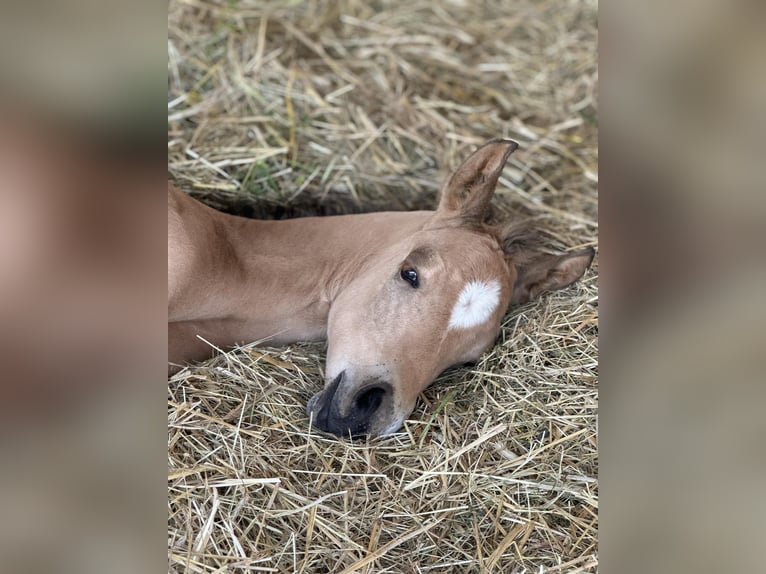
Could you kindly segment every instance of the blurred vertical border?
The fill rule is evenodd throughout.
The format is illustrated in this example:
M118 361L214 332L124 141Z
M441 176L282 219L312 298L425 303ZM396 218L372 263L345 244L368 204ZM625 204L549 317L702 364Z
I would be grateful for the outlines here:
M766 312L763 304L764 282L763 231L766 212L764 145L766 78L763 65L766 42L763 27L766 5L758 2L701 0L697 1L603 3L600 13L601 184L600 195L601 316L600 459L601 463L600 564L607 572L752 572L764 570L761 550L766 502L761 489L766 482L766 384L761 365L766 337Z
M0 20L0 448L0 555L6 572L145 572L161 570L166 559L162 526L165 522L165 414L163 406L166 346L165 180L166 6L161 3L90 0L27 2L11 0L3 5Z

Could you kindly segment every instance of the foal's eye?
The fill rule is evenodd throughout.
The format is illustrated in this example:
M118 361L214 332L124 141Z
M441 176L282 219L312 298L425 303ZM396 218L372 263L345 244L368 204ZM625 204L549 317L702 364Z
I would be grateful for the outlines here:
M408 283L414 288L418 288L419 283L417 271L413 268L403 268L400 273L401 278Z

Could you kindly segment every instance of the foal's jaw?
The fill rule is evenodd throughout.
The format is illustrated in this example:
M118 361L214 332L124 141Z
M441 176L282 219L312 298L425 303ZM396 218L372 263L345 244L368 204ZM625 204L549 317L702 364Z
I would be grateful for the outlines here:
M449 326L446 314L441 324L433 323L420 331L410 330L391 334L391 341L379 341L384 349L393 342L401 341L405 344L399 355L384 352L373 353L374 346L362 347L363 355L358 345L354 348L355 339L342 338L332 341L328 354L327 370L328 378L325 388L310 399L307 406L307 413L313 427L330 434L341 437L369 436L374 437L394 433L399 430L415 408L418 397L439 374L451 366L477 360L495 341L507 301L507 295L503 295L500 304L492 306L492 315L481 324L462 327ZM456 305L462 303L455 292ZM473 309L467 313L484 313ZM343 328L346 333L358 331Z

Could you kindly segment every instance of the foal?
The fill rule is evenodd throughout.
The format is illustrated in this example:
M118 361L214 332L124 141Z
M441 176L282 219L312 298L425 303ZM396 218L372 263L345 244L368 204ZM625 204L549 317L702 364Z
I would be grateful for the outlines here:
M414 408L418 394L442 371L453 365L476 361L495 342L506 308L532 300L545 291L564 288L582 277L594 257L593 248L557 255L545 252L535 232L510 226L488 226L485 221L490 201L505 163L518 144L508 140L492 140L478 149L447 179L436 211L392 212L272 221L251 220L221 213L198 202L169 185L168 238L169 307L168 346L170 363L182 364L210 356L210 348L199 336L219 347L263 339L276 344L327 337L326 387L309 401L307 411L317 428L338 435L381 435L397 431Z

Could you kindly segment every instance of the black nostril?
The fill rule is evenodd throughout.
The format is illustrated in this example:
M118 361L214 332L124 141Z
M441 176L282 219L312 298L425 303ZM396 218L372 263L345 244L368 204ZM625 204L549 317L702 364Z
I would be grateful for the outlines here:
M379 408L386 393L385 389L381 387L372 387L363 390L357 395L355 402L356 410L360 413L370 414L374 412Z
M342 388L345 377L339 375L324 391L310 401L308 407L309 414L314 416L315 425L321 430L342 437L366 435L379 413L378 413L394 395L393 388L387 382L381 381L370 383L355 392L349 401L348 390Z

